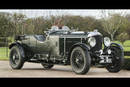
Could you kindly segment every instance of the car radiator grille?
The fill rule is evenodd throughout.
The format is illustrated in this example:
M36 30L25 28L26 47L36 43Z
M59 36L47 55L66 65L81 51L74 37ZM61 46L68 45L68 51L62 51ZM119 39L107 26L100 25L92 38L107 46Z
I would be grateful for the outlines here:
M102 49L103 37L99 35L95 36L94 36L96 40L96 45L90 50L95 51L100 51L98 50Z

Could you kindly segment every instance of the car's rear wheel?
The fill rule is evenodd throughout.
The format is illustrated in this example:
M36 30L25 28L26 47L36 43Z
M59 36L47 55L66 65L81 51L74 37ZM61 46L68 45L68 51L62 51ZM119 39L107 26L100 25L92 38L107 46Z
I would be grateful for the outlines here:
M49 64L41 63L41 65L42 65L44 69L51 69L54 65L53 64Z
M90 55L89 54L87 49L85 50L78 46L79 47L76 47L72 50L70 59L71 67L72 65L72 70L77 74L85 74L89 71L91 63Z
M122 50L117 47L114 47L114 46L110 48L112 52L111 56L112 54L112 64L108 64L106 65L106 69L110 72L115 73L120 71L124 63L124 55L122 51Z
M11 48L9 59L10 65L12 68L13 69L21 69L23 67L24 63L24 58L22 58L22 56L20 52L20 49L16 46L15 46Z

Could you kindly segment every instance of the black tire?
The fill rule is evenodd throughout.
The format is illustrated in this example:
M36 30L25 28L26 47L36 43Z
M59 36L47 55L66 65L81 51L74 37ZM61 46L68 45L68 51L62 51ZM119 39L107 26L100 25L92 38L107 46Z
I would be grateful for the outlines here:
M120 48L113 46L109 48L111 49L113 58L112 59L112 64L107 64L106 67L107 70L112 73L116 73L120 71L122 69L124 62L124 53L123 52Z
M85 74L89 71L91 64L91 59L87 49L85 50L78 46L76 47L72 50L70 58L70 62L72 67L72 70L77 74Z
M45 70L46 68L47 70L52 68L54 65L53 64L49 64L41 63L41 64Z
M22 55L21 55L19 47L15 46L13 47L12 47L10 52L9 59L10 65L12 69L21 69L23 67L24 63L24 58L22 58Z

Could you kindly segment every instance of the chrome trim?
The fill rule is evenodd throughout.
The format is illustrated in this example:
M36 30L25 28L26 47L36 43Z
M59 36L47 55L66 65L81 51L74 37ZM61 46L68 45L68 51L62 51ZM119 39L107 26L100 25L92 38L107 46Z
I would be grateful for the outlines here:
M87 37L93 37L91 36L101 35L102 37L102 34L98 32L87 32L89 33Z

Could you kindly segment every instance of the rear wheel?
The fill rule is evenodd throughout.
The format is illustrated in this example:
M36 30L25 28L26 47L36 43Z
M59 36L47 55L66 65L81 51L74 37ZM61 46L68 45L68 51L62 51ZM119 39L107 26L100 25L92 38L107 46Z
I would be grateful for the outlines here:
M9 59L10 65L13 69L21 69L23 66L24 62L24 58L22 58L22 56L20 52L20 49L16 46L12 47L11 49L9 58L11 59Z
M120 71L124 63L124 55L122 51L122 50L117 47L114 47L114 46L110 48L112 52L111 56L112 54L112 64L108 64L106 65L106 69L110 72L115 73Z
M41 63L41 65L42 65L44 69L51 69L54 65L53 64L49 64Z
M77 74L85 74L89 71L91 63L90 55L89 54L87 49L85 50L80 47L76 47L72 50L71 54L70 61L72 68L73 71Z

